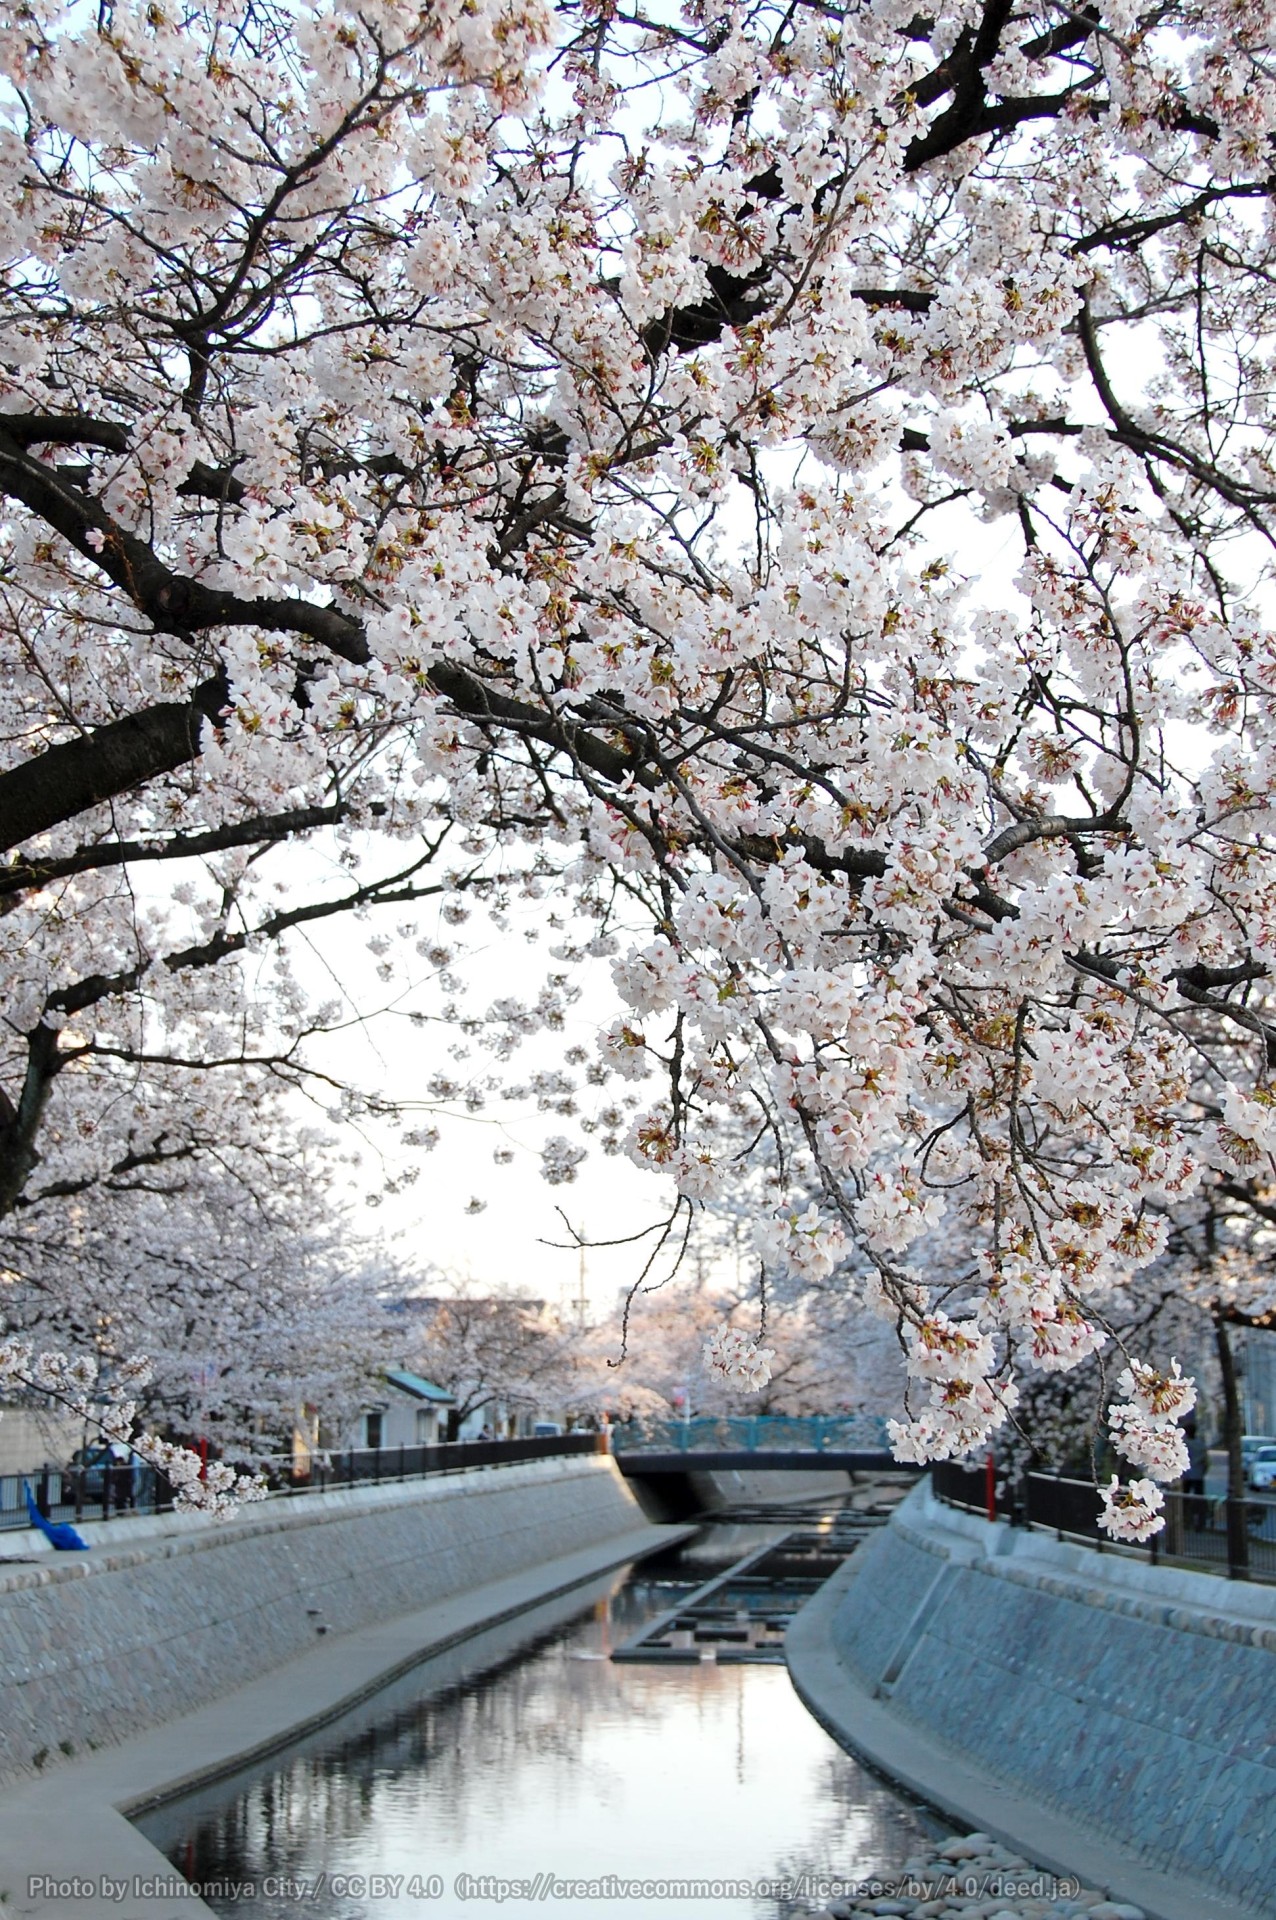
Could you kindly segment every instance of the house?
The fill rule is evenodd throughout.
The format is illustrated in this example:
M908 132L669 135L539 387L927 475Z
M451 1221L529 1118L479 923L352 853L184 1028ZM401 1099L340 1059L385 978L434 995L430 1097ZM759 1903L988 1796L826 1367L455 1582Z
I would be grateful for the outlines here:
M387 1368L383 1375L384 1393L364 1408L341 1444L345 1447L394 1449L435 1444L446 1437L447 1414L455 1407L454 1397L444 1389L405 1368Z
M546 1301L513 1295L420 1294L382 1300L383 1309L396 1320L396 1346L425 1355L424 1362L450 1382L452 1394L447 1436L472 1441L486 1433L503 1438L529 1435L539 1423L570 1424L562 1401L570 1373L563 1330L556 1312Z

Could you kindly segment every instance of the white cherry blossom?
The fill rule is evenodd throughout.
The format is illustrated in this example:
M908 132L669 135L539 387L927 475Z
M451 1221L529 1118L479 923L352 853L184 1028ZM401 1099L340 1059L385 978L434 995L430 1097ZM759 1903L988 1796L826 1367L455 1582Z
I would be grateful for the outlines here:
M432 897L447 927L520 898L589 929L563 949L609 956L620 1006L585 1074L618 1087L604 1138L703 1206L756 1167L763 1257L801 1285L822 1285L855 1248L917 1365L920 1412L899 1443L929 1456L980 1443L1010 1405L1018 1365L1061 1371L1100 1344L1107 1293L1139 1287L1182 1211L1224 1181L1247 1209L1273 1169L1276 754L1269 560L1276 492L1269 197L1274 100L1269 23L1261 9L954 6L921 31L894 5L827 18L774 5L718 22L677 4L666 19L531 0L339 0L299 11L118 1L107 27L49 0L0 23L0 566L5 726L0 764L0 1213L83 1208L109 1224L119 1181L252 1148L248 1115L267 1082L314 1089L333 1007L312 1005L290 956L301 927ZM501 1070L524 1041L562 1032L563 985L471 1008L451 959L435 1018ZM968 1377L931 1375L925 1249L943 1239L964 1253L950 1318L974 1340ZM1178 1457L1136 1374L1115 1431L1150 1472ZM478 1111L502 1081L449 1062L429 1097ZM303 899L287 847L317 836L342 886ZM565 1068L524 1089L542 1110L579 1119L578 1082ZM417 940L369 929L387 993ZM378 1089L324 1089L341 1123L380 1113ZM582 1149L558 1134L545 1176L568 1181Z

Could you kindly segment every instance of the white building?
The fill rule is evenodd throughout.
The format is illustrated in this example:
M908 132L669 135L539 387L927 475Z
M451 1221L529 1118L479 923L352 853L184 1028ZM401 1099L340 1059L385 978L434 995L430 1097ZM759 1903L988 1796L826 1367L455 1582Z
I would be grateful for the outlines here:
M383 1376L384 1393L365 1407L341 1443L342 1448L387 1449L433 1445L445 1438L446 1416L456 1403L450 1393L405 1368L387 1368Z

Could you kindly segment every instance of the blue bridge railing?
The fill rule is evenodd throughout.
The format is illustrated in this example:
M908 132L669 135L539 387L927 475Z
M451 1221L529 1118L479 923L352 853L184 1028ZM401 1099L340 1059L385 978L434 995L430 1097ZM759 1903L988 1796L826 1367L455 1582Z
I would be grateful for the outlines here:
M612 1427L612 1447L614 1452L775 1451L815 1452L883 1449L887 1446L885 1417L867 1414L829 1416L737 1416L647 1419L618 1423Z

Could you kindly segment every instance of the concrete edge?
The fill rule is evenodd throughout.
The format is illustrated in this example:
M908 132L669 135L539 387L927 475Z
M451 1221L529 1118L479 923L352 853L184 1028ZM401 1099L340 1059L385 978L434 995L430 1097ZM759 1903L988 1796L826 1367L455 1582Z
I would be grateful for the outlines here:
M1018 1529L949 1507L935 1498L928 1481L921 1482L901 1504L892 1523L900 1537L914 1547L1017 1585L1031 1587L1178 1630L1276 1651L1276 1585L1229 1581L1224 1576L1132 1559L1113 1546L1099 1552L1076 1543L1056 1541L1045 1531Z
M265 1502L252 1503L227 1516L174 1512L82 1521L77 1529L88 1543L90 1554L57 1551L35 1528L7 1528L0 1532L0 1543L11 1539L22 1550L21 1561L5 1573L5 1557L0 1553L0 1594L128 1569L160 1554L170 1557L213 1549L228 1537L251 1538L332 1522L382 1506L421 1504L454 1492L458 1479L465 1479L467 1495L478 1496L514 1485L585 1476L614 1468L617 1484L628 1488L610 1455L584 1454L494 1465L454 1468L427 1476L345 1486L303 1496L271 1495Z
M986 1833L1048 1872L1099 1888L1110 1898L1142 1907L1149 1920L1270 1920L1270 1916L1203 1886L1153 1868L1135 1852L1088 1830L1083 1824L1032 1799L982 1769L874 1696L837 1656L833 1634L835 1616L857 1574L854 1557L797 1613L786 1634L785 1653L792 1684L806 1707L835 1740L892 1783L970 1830Z
M181 1877L128 1818L253 1766L338 1719L431 1658L613 1571L677 1544L700 1530L697 1524L655 1526L648 1524L422 1609L327 1641L221 1699L115 1746L8 1789L0 1803L0 1853L6 1884L0 1887L0 1912L27 1920L83 1920L87 1913L108 1911L122 1920L218 1920L212 1909L196 1896L131 1891L141 1881L171 1882ZM44 1876L84 1886L78 1893L30 1896L25 1890L30 1878ZM295 1703L303 1698L320 1703L299 1718ZM106 1879L121 1888L118 1894L101 1892Z

